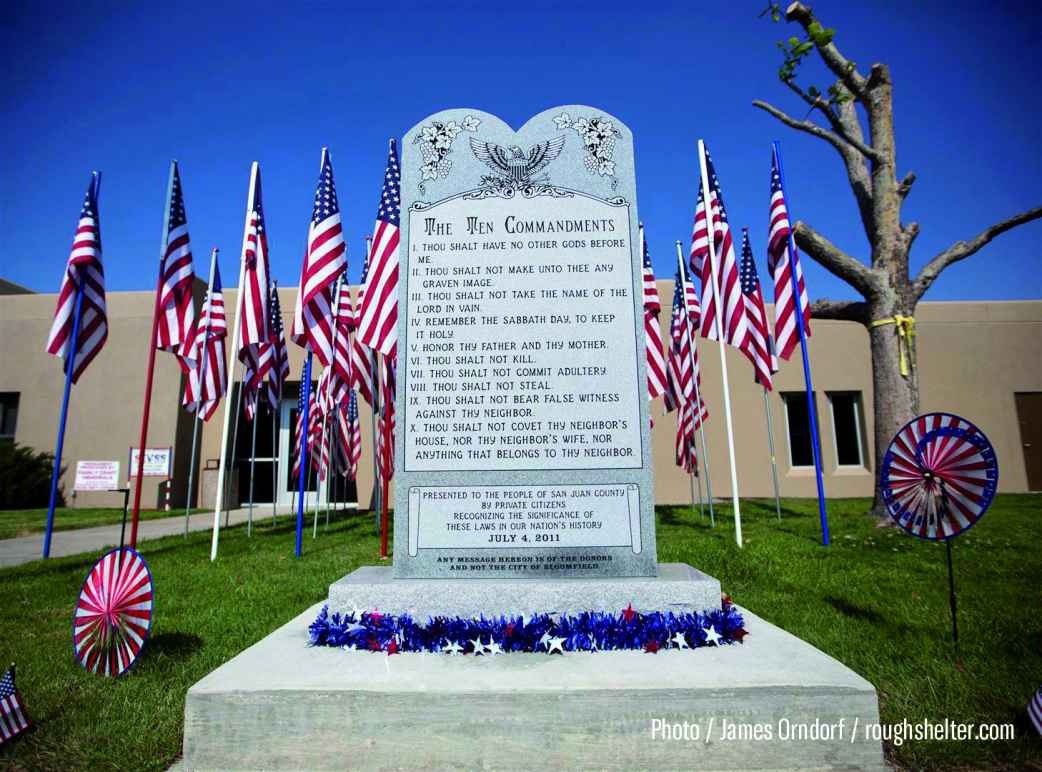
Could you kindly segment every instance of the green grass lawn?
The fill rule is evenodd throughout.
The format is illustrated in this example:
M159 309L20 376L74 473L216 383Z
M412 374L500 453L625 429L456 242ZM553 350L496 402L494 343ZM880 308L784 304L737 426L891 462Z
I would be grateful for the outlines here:
M54 531L74 530L102 525L120 523L123 512L122 508L63 508L55 510ZM0 511L0 539L9 539L44 532L47 518L47 508L42 509L8 510ZM183 509L170 511L156 510L140 510L139 520L149 520L185 514ZM194 508L193 512L205 511Z
M955 542L961 644L958 657L952 656L944 546L924 543L893 529L876 529L864 514L865 500L830 501L833 545L821 548L815 502L785 500L783 522L774 520L773 502L746 501L743 505L745 549L735 547L728 506L717 507L722 523L714 530L684 507L659 507L658 559L688 562L717 577L735 601L846 663L878 687L883 721L1015 722L1018 739L1008 743L909 743L887 750L894 763L911 768L987 767L1021 769L1042 758L1042 743L1025 724L1024 705L1042 680L1042 551L1042 496L1001 496L982 523ZM328 584L358 566L376 562L378 543L369 514L341 515L315 542L306 534L304 561L292 558L293 529L285 516L280 527L261 524L248 539L242 526L222 531L220 560L209 563L209 533L194 533L188 543L176 536L141 544L157 582L156 619L147 650L131 674L111 682L85 673L71 657L71 608L94 555L57 559L0 571L0 662L17 662L19 686L37 728L0 751L0 765L29 769L108 768L166 768L180 753L184 696L189 687L213 669L326 595Z

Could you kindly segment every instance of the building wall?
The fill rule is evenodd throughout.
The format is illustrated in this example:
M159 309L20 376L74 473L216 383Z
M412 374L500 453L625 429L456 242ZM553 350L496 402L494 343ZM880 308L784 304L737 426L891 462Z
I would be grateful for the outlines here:
M1027 491L1027 481L1013 394L1019 391L1042 392L1042 301L1004 302L921 303L916 326L923 411L941 410L960 413L982 428L995 446L1001 466L1000 491ZM70 488L77 459L118 460L125 480L127 449L138 440L153 297L152 292L109 293L110 340L73 390L65 449L66 488ZM826 493L829 497L871 496L874 481L871 376L867 331L857 324L814 320L810 351L820 422ZM54 294L0 296L0 392L20 393L17 442L53 451L63 382L60 361L43 352L56 299ZM734 423L738 482L742 496L770 497L772 488L762 389L752 382L750 365L741 353L726 346ZM173 356L160 351L157 355L148 445L175 447L174 507L183 506L191 444L192 416L178 406L184 383ZM703 394L711 413L705 427L714 496L731 496L719 348L716 343L699 339ZM782 393L803 391L802 369L797 351L776 377L775 391L769 394L782 495L815 496L813 469L791 467ZM681 503L690 500L689 479L674 465L675 416L663 415L661 399L654 402L653 456L658 503ZM838 468L828 394L839 391L861 394L863 466ZM364 450L357 483L361 507L367 506L372 485L371 412L360 404ZM222 407L202 430L197 472L219 460L224 411ZM287 398L295 398L304 359L303 349L289 343L292 386ZM659 281L662 332L668 333L673 282ZM121 500L114 494L80 494L76 503L83 506L117 506ZM285 328L290 330L296 289L280 290ZM156 506L159 481L146 481L142 506ZM224 290L231 325L237 292Z

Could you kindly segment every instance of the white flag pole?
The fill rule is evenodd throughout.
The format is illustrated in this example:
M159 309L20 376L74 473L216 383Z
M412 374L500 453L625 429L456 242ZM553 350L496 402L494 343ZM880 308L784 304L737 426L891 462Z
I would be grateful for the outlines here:
M186 540L189 535L189 521L197 453L199 428L201 423L200 414L202 402L202 392L208 358L206 351L212 314L207 314L207 322L203 334L203 342L200 353L201 359L198 371L199 384L196 396L193 420L193 438L186 502L184 536ZM215 246L211 254L211 261L206 295L204 297L204 309L207 300L212 294L218 250Z
M714 315L718 338L721 364L726 425L727 431L733 508L734 512L736 541L739 547L743 545L734 444L733 429L729 390L729 383L725 352L725 338L721 320L723 301L720 293L719 278L717 271L717 261L711 194L709 183L704 142L698 139L698 148L701 182L704 195L704 203L706 214L708 248L710 261L710 271L713 282L716 309Z
M684 307L685 325L690 342L690 352L692 374L696 405L692 413L692 421L697 420L701 439L706 480L707 496L710 514L711 526L715 528L715 516L711 484L711 473L708 450L704 434L704 426L701 414L702 403L698 381L699 370L696 366L697 342L696 332L690 327L690 312L686 290L686 286L682 286L681 291ZM679 273L682 282L686 282L687 271L684 262L681 242L677 240L676 245Z
M231 379L234 375L234 366L239 338L242 305L240 296L244 286L245 258L249 237L250 215L254 207L257 175L260 165L255 161L251 166L242 247L240 258L240 269L237 288L236 310L233 334L229 348L227 373ZM211 561L215 561L217 557L221 514L230 421L232 412L229 407L226 391L225 400L220 458L216 488L211 553ZM234 381L230 379L229 388L233 386Z

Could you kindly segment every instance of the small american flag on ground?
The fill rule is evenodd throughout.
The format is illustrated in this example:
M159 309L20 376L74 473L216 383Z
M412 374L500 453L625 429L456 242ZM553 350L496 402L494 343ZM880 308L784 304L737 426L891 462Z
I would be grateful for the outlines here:
M745 338L745 315L737 260L731 232L714 166L706 149L706 161L709 184L708 199L710 203L715 250L715 265L720 297L716 298L716 291L712 275L709 242L709 224L706 218L706 192L700 189L692 237L691 268L695 275L701 278L702 316L701 335L707 338L718 339L716 314L721 313L720 322L725 343L739 347Z
M189 360L194 366L189 370L183 404L189 411L194 412L198 402L201 418L208 421L214 413L227 388L225 342L227 335L227 326L219 268L215 266L213 286L204 300L199 326L195 331L194 342L190 349L191 355Z
M81 307L75 359L71 380L75 382L105 344L108 330L103 269L101 259L100 219L94 177L88 187L61 286L46 350L52 355L66 357L71 339L78 287L83 286L84 293Z
M396 353L397 330L398 280L399 263L400 171L395 142L391 139L387 165L376 220L364 296L361 301L361 317L359 323L360 343L393 359Z
M642 244L643 274L643 295L644 323L646 338L647 379L649 400L653 400L664 393L666 388L666 364L663 354L659 315L661 308L656 282L645 237L644 226L640 225L640 240Z
M792 266L794 266L800 295L799 303L803 315L805 335L810 338L810 306L798 253L790 256L789 244L790 224L775 153L772 149L768 254L768 266L774 281L775 295L775 341L778 356L787 361L799 341L796 312L792 287Z
M358 328L352 338L351 358L352 376L352 383L364 400L373 405L372 377L372 352L362 344ZM363 264L362 274L359 289L356 324L360 324L361 309L364 304L365 293L369 263L369 253L371 246L371 238L367 238L367 249Z
M743 228L743 241L740 271L741 286L745 304L746 324L746 335L739 348L752 363L754 370L754 380L768 390L772 390L772 374L778 370L771 339L760 285L751 247L747 228Z
M194 365L192 361L193 341L195 336L194 309L192 291L195 277L183 195L178 166L174 161L172 186L167 206L168 226L165 253L160 265L161 283L159 294L159 321L157 333L156 347L174 354L183 371L189 372Z
M0 680L0 746L22 733L31 726L31 722L25 712L21 697L15 685L15 669L13 664Z
M1031 721L1038 733L1042 736L1042 686L1040 686L1033 696L1028 706L1028 713Z
M291 338L297 345L310 349L325 368L333 362L333 343L332 294L336 281L346 268L346 246L343 238L340 211L328 149L323 148L321 169L308 234L308 244L302 270Z

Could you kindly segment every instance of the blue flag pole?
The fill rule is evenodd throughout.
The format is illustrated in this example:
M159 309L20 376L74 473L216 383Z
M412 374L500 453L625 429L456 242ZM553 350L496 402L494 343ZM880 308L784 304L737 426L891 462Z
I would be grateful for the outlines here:
M790 201L785 191L785 180L779 141L775 140L771 146L777 162L780 183L790 223L789 235L790 273L794 303L794 308L801 347L811 433L812 446L814 459L823 545L828 546L830 542L822 475L821 454L816 409L813 393L805 326L801 304L802 298L798 283L796 267L796 246L794 241Z
M85 276L81 276L77 288L73 314L73 325L65 362L65 382L58 429L46 527L44 537L42 555L44 559L49 557L50 547L53 529L58 483L60 472L69 401L76 357L85 281ZM97 213L97 200L100 187L100 172L93 172L93 196L96 216L100 222L100 217Z
M312 353L309 348L304 370L302 387L304 391L302 400L300 466L299 472L296 533L295 555L299 558L302 554L302 539L304 512L305 486L308 457L307 459L309 433L308 429L312 358Z

